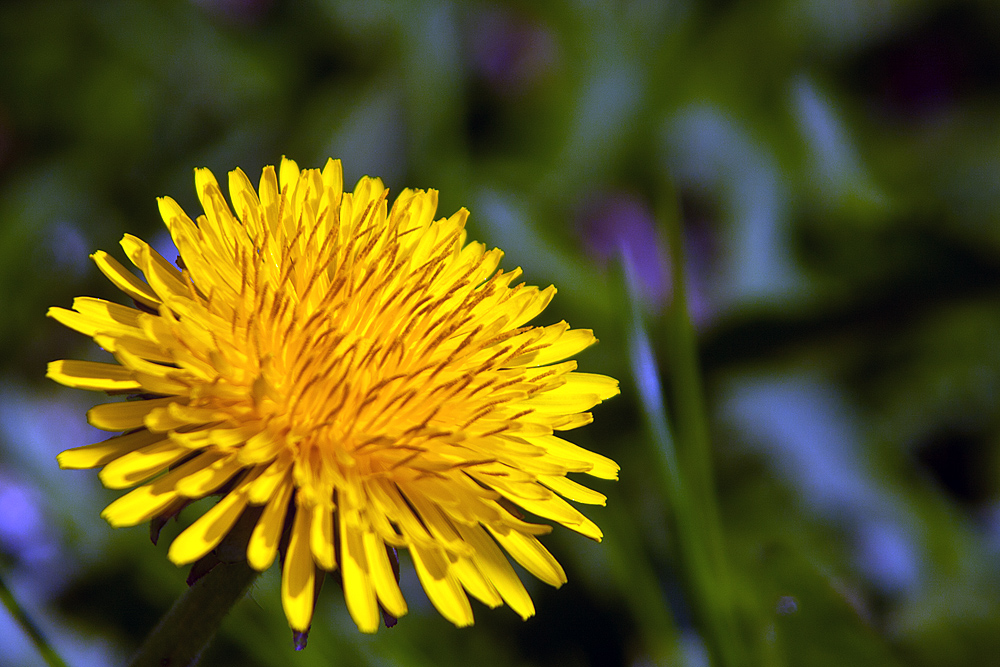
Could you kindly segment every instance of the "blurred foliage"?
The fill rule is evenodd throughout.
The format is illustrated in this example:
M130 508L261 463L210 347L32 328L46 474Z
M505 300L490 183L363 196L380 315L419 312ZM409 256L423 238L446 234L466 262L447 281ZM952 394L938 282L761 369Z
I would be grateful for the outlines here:
M46 360L96 354L87 342L42 317L46 309L82 294L118 298L85 257L96 249L114 250L123 233L163 239L154 197L169 194L196 212L192 168L207 165L220 176L238 165L252 177L285 154L310 167L340 156L349 183L367 172L397 191L407 186L440 188L442 215L467 205L471 237L505 249L505 268L521 265L527 282L560 288L545 319L594 329L603 342L580 357L581 368L621 378L624 395L598 408L595 421L573 439L622 463L622 481L598 485L609 506L588 512L608 533L602 546L556 530L546 543L567 568L570 582L558 593L526 579L539 613L524 624L508 611L477 608L477 626L458 631L433 612L404 562L404 589L412 611L392 630L361 637L347 616L336 585L328 581L301 665L551 665L702 664L709 656L671 509L655 476L638 383L630 368L630 309L618 256L631 253L645 290L643 318L657 358L670 360L665 233L655 226L680 198L689 298L699 337L724 550L732 582L724 592L753 660L776 665L988 665L1000 649L1000 346L1000 10L988 0L706 0L586 2L445 2L218 0L158 2L44 0L0 5L0 516L0 563L73 664L115 664L130 652L183 588L185 574L167 562L164 541L154 548L140 528L113 532L97 516L114 494L100 489L95 474L57 471L54 453L96 436L82 424L87 398L49 387L42 378ZM228 617L205 665L284 665L293 657L272 571ZM12 526L14 492L38 514L36 523ZM665 381L667 417L675 420L684 389ZM0 664L38 664L30 649L11 649ZM664 378L678 372L677 364L660 362Z

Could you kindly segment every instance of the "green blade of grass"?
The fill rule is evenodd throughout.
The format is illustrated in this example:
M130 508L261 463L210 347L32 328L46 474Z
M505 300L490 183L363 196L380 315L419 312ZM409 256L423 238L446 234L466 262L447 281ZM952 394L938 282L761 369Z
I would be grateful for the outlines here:
M7 586L2 574L0 574L0 600L14 619L33 643L49 667L67 667L65 663L52 647L37 625L19 604Z

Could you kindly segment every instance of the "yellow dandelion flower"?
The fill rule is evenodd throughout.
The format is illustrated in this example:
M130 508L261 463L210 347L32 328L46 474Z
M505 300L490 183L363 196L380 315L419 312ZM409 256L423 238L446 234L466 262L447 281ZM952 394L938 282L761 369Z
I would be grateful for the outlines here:
M139 238L127 234L120 243L144 282L104 251L92 255L100 270L136 304L134 308L90 297L76 298L72 310L51 308L50 317L94 339L117 363L63 360L50 363L47 376L70 387L132 395L132 400L99 404L87 413L93 426L125 434L59 454L62 468L98 468L104 485L115 490L141 485L109 504L102 515L113 527L130 526L172 515L195 499L221 494L221 499L173 540L167 556L180 566L210 554L243 515L256 521L245 549L248 564L265 571L283 550L281 597L290 628L304 633L311 623L318 572L339 570L347 608L361 631L377 630L380 608L395 618L406 613L393 549L407 548L423 588L439 613L459 627L474 622L468 593L491 608L506 603L524 619L535 613L531 600L503 551L542 581L557 587L566 581L563 569L537 538L551 527L525 521L516 507L600 541L600 529L565 500L603 505L604 496L566 477L571 471L614 480L618 464L554 434L591 422L590 408L619 392L614 378L577 372L571 357L596 341L592 333L566 325L527 326L550 302L556 289L512 284L521 272L497 270L502 251L466 241L466 209L436 221L437 191L404 190L389 208L383 182L365 176L350 193L343 190L341 162L330 160L322 170L303 170L285 158L278 173L265 167L257 192L241 169L229 173L230 208L210 170L195 170L196 188L205 214L194 221L168 196L159 200L159 210L181 255L175 267Z

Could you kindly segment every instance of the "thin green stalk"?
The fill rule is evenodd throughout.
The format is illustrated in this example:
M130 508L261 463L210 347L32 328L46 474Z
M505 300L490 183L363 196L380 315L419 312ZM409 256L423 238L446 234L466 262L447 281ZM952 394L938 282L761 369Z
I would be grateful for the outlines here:
M196 664L202 652L215 634L223 618L237 601L242 598L259 573L242 561L235 563L220 563L190 587L175 603L148 637L130 663L130 667L159 667L166 664L172 667L184 667Z
M34 644L45 661L51 667L67 667L65 663L52 647L36 624L27 614L19 604L7 586L2 574L0 574L0 598L7 610Z
M678 443L678 458L694 504L697 528L707 562L700 564L702 585L699 592L712 620L712 633L720 660L726 665L746 664L746 656L735 617L736 602L726 554L718 506L711 444L696 334L690 315L690 306L687 296L687 276L684 238L677 198L671 187L668 207L658 215L665 230L671 259L672 301L665 322L665 349Z
M610 573L618 582L618 587L631 610L653 664L662 665L683 665L683 657L680 652L680 636L672 612L662 594L657 576L649 560L643 556L645 548L633 517L618 503L611 503L606 509L610 519L605 525L603 548L607 551Z
M681 466L662 394L662 385L657 363L642 316L638 295L637 277L629 257L625 254L623 261L626 272L630 302L629 346L632 370L654 450L653 461L662 484L673 521L678 551L679 568L696 624L714 663L727 667L740 664L735 635L720 612L716 597L714 574L699 501L687 479L691 474Z

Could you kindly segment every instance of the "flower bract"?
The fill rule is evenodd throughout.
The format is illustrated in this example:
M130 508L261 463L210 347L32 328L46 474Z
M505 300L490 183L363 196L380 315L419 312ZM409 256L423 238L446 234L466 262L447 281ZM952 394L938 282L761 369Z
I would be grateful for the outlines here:
M551 528L524 517L548 519L599 541L600 529L567 501L603 505L604 496L567 477L570 472L615 479L619 468L612 460L565 441L559 433L591 422L590 408L619 392L615 379L577 371L571 357L596 341L591 331L558 324L531 326L556 292L515 283L521 272L499 270L501 251L465 239L466 210L436 221L437 192L404 189L391 205L381 180L363 177L352 192L343 192L341 162L330 160L322 170L303 170L286 158L278 169L265 167L257 189L240 169L229 173L229 203L209 169L195 170L196 190L205 213L194 221L170 198L159 199L159 209L180 254L175 266L138 238L126 234L120 245L144 280L104 251L92 256L102 273L134 303L128 306L96 298L77 297L71 309L51 308L49 316L92 339L114 357L107 362L68 360L51 362L47 375L66 386L124 395L87 412L91 425L120 435L58 455L62 468L100 468L100 481L113 490L136 487L110 504L102 514L116 528L172 516L194 500L217 495L218 501L172 540L167 557L180 566L210 555L240 520L253 522L244 550L249 565L263 572L282 554L281 599L291 629L306 632L313 618L318 572L339 572L348 611L362 632L378 629L381 610L396 618L408 610L398 583L397 549L407 549L420 583L439 613L460 627L474 622L469 594L491 608L505 603L525 619L534 613L533 604L504 552L536 577L558 588L565 580L564 570L537 538Z

